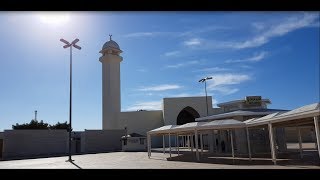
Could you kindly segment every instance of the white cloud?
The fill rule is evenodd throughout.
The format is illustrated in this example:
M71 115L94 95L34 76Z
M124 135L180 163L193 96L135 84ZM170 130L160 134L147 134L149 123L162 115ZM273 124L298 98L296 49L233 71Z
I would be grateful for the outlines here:
M165 67L170 68L178 68L191 65L197 64L200 62L198 61L187 61L189 62L180 63L172 65L168 65Z
M156 33L152 32L140 32L136 33L131 33L124 36L127 37L147 37L145 36L149 37L154 35Z
M161 110L162 108L162 101L151 101L147 102L139 102L132 105L125 110L129 111L133 111L142 110L140 109L145 110Z
M187 41L184 41L184 45L189 46L197 46L201 44L201 43L200 39L196 38L193 38Z
M251 39L247 40L243 42L232 43L228 45L232 48L239 49L240 49L256 47L260 46L268 42L271 38L276 37L282 36L288 33L301 28L313 26L318 18L320 16L316 13L305 13L304 12L303 17L292 17L285 20L284 21L277 24L271 26L270 28L259 35Z
M123 35L124 37L131 38L149 37L164 36L176 36L181 33L177 32L159 32L153 31L151 32L139 32L131 33Z
M143 68L141 68L136 70L139 72L147 72L147 70Z
M264 30L266 27L266 25L264 23L260 22L255 22L251 24L253 25L252 26L256 29L260 31L260 30Z
M244 59L234 60L227 60L224 62L229 63L233 63L248 62L256 62L260 61L266 57L268 53L265 51L263 51L259 53L254 55L254 56Z
M245 65L241 65L240 67L246 69L252 69L252 66Z
M220 74L212 75L212 80L209 80L207 81L209 85L208 84L208 88L213 87L224 85L227 85L238 84L245 81L249 80L251 78L248 75L244 74L235 74L227 73L225 74Z
M221 30L226 30L230 29L229 27L213 25L209 25L211 26L203 26L198 28L194 28L188 31L182 32L178 35L181 36L190 36L188 37L192 36L195 36L200 34L201 33L205 33Z
M124 37L149 37L154 36L159 33L157 32L138 32L136 33L132 33L124 35Z
M212 98L212 106L214 107L218 107L216 106L218 102L216 99Z
M168 84L163 84L165 85L158 85L156 86L144 87L137 90L142 91L164 91L169 90L178 89L182 88L182 86L171 84L172 85Z
M278 21L277 23L271 23L265 24L257 22L253 24L254 28L259 29L258 34L250 37L242 41L222 41L206 39L201 39L194 38L187 41L184 41L184 45L191 47L195 50L222 50L233 49L238 50L242 49L258 47L263 45L267 43L272 39L276 37L280 37L298 29L309 27L319 27L319 13L303 13L298 15Z
M207 81L207 87L208 91L215 91L219 92L224 95L227 95L232 94L239 91L239 90L240 89L231 87L231 85L234 85L242 83L251 79L250 76L249 76L245 74L236 74L227 73L223 74L219 74L211 75L212 79Z
M215 86L217 87L213 87L209 90L216 91L217 91L223 94L223 95L227 95L232 94L240 90L237 88L232 88L221 86Z
M231 69L217 67L213 67L211 68L207 68L195 70L192 72L199 72L210 71L214 72L227 71Z
M173 51L169 52L166 52L164 55L168 57L175 56L179 55L180 53L180 51Z

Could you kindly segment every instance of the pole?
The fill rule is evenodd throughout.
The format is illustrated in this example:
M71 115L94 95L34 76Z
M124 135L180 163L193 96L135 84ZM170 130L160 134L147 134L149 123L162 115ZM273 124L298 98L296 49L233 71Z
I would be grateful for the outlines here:
M208 105L207 96L206 83L206 79L205 81L205 87L206 101L206 107L207 117L208 115Z
M72 161L71 156L71 135L72 127L71 123L72 113L72 46L70 46L70 94L69 109L69 157L68 161Z
M37 121L37 110L35 110L35 121Z

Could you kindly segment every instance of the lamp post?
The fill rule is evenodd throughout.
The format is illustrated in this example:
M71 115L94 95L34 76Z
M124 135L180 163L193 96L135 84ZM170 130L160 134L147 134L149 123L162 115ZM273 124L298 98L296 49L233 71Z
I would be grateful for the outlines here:
M200 82L204 82L205 83L205 87L206 101L206 107L207 117L208 115L208 105L207 96L206 83L207 80L212 79L212 77L205 77L207 78L203 78L198 81Z
M73 160L71 158L71 136L72 128L71 124L72 110L72 47L74 47L80 50L81 50L81 47L75 44L80 40L78 39L73 40L70 44L67 40L61 39L59 40L67 45L62 46L64 47L62 48L66 48L70 47L70 93L69 110L69 126L68 130L69 134L69 159L66 161L72 162Z

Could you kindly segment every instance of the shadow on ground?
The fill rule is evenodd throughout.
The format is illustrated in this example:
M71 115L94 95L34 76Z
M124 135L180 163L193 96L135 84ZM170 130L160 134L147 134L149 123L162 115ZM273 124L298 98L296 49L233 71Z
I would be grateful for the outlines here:
M75 161L67 161L69 162L75 166L79 169L83 169L75 163L73 162Z
M184 152L178 156L176 154L170 158L170 157L166 159L169 161L194 162L203 163L221 164L228 165L274 165L274 164L271 159L270 155L260 155L256 157L253 157L250 161L247 155L245 158L244 156L240 157L239 156L234 159L230 155L226 155L206 154L200 155L200 161L198 161L197 162L195 153L188 152ZM319 157L314 156L316 155L311 155L305 156L301 160L299 155L293 154L288 155L284 154L279 155L277 161L276 160L277 165L284 165L282 166L291 165L306 165L319 166L320 164Z

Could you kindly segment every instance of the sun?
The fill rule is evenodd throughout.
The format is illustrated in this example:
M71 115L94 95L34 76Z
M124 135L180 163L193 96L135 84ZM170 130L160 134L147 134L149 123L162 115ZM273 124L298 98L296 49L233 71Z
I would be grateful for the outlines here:
M39 14L40 21L43 23L50 25L56 26L60 26L66 24L70 19L70 18L69 14L57 12L49 12L45 13Z

